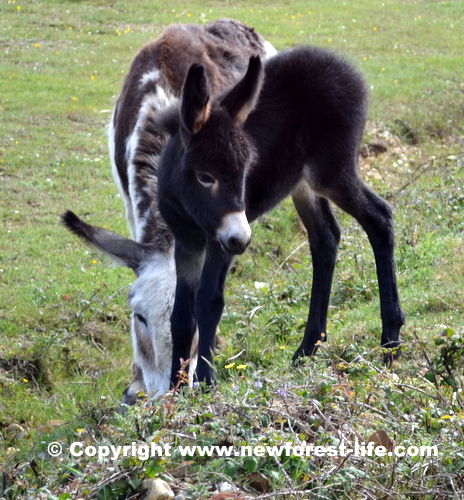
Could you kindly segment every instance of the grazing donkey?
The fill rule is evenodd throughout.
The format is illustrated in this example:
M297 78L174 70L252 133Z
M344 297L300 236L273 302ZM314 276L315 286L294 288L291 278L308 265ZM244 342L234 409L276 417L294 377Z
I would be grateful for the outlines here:
M197 380L213 384L212 355L216 331L224 306L224 284L233 256L244 252L251 240L250 223L290 195L307 230L314 269L309 315L302 343L293 356L293 360L314 354L319 341L325 340L327 310L340 235L340 230L329 204L329 199L355 218L366 231L375 254L381 305L382 331L381 346L394 349L388 356L394 356L400 343L399 333L405 319L398 298L394 258L394 234L391 207L362 181L358 169L358 153L367 114L367 91L362 76L346 62L333 54L314 47L302 47L280 53L267 61L263 69L260 57L251 57L246 75L233 88L218 94L212 88L207 72L201 64L193 63L186 78L180 105L159 116L160 123L171 136L160 158L158 195L160 212L174 235L177 282L174 308L171 318L173 341L173 360L171 383L175 382L180 359L188 356L196 327L199 333Z
M63 222L73 232L123 264L133 269L137 277L128 294L129 305L133 313L131 325L134 352L133 379L124 392L123 404L134 404L140 391L146 392L156 397L163 394L170 388L172 356L170 320L176 285L173 236L158 212L158 161L167 139L166 133L157 126L157 116L159 112L178 100L189 68L192 63L200 64L207 76L210 88L216 94L235 83L246 73L250 55L269 58L276 53L275 49L252 29L237 21L222 19L203 26L189 25L172 25L156 40L143 47L134 59L115 107L109 130L109 145L114 177L124 200L132 239L128 239L101 228L89 225L69 211L63 216ZM185 353L185 360L195 357L193 334Z

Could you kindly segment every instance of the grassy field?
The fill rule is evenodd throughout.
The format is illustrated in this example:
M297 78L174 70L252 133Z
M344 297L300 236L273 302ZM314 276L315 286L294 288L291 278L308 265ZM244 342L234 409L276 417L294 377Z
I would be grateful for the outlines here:
M4 0L0 6L0 197L0 498L139 498L142 480L160 476L186 498L210 498L218 483L226 481L261 498L373 499L464 499L464 288L464 63L463 59L464 1L374 0L264 3L244 1L227 2L132 1ZM133 276L128 269L109 267L107 260L64 231L58 216L68 207L92 223L128 236L123 205L111 176L106 143L106 125L131 60L138 48L173 22L203 23L221 17L232 17L252 25L279 50L304 42L334 49L363 70L371 90L371 106L360 165L365 179L393 205L396 219L398 281L407 323L403 330L404 356L391 369L381 365L379 304L372 252L365 235L352 219L337 211L343 233L329 316L328 341L315 358L300 368L290 369L291 356L299 344L306 320L311 277L311 265L304 233L289 201L254 225L252 247L237 262L227 284L227 303L216 360L219 385L214 393L189 392L137 407L124 416L118 413L121 391L129 380L131 357L129 314L125 297ZM188 444L249 445L309 442L320 446L367 440L382 431L397 444L407 446L438 445L439 457L372 458L304 457L194 457L188 460L175 453L171 457L106 461L69 455L67 446L76 440L91 444L169 443L174 446ZM66 452L58 459L46 452L50 442L61 442ZM373 153L379 143L386 152Z

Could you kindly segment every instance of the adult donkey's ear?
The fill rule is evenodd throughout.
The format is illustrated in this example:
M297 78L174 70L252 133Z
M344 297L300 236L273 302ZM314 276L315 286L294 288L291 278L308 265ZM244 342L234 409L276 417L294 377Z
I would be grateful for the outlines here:
M264 71L261 60L259 56L251 56L249 62L248 68L245 75L226 95L222 100L221 104L229 113L234 120L236 125L241 126L245 122L249 115L253 110L257 103L264 78Z
M201 130L208 120L211 110L210 97L209 90L204 67L198 64L193 64L190 68L184 83L181 107L181 122L184 128L189 132L195 134Z
M138 275L139 270L143 264L149 257L153 249L148 245L144 245L132 240L116 234L108 230L88 224L82 220L72 212L68 210L61 217L62 222L70 231L112 258L116 263L130 268Z

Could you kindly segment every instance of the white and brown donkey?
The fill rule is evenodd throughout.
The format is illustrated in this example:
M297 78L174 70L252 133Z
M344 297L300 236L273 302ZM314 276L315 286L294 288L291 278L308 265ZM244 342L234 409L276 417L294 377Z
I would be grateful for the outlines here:
M185 79L191 64L198 64L205 70L211 92L217 94L232 86L246 73L250 56L258 56L264 60L274 55L276 50L251 28L237 21L222 19L203 26L191 25L175 25L168 27L160 37L144 46L133 61L116 104L109 130L109 146L114 178L124 199L132 239L128 239L104 229L89 225L68 210L63 216L63 222L71 231L109 255L118 262L133 269L136 277L128 295L129 305L132 311L132 336L134 353L133 380L124 391L123 404L134 404L140 391L157 398L170 388L172 364L172 344L170 319L176 290L176 272L174 256L174 238L158 211L158 162L169 136L157 126L157 115L180 99ZM196 341L189 342L189 351L186 357L195 358Z

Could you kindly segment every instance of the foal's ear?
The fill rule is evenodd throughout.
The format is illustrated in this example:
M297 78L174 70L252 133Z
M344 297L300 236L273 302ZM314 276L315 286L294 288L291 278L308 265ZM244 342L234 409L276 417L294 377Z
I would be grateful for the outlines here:
M256 105L258 100L264 77L264 71L261 60L259 56L250 56L249 65L245 75L222 100L221 105L226 108L229 113L234 120L236 125L241 126L246 120Z
M201 130L208 120L211 110L209 90L204 67L198 64L193 64L189 70L184 84L180 115L182 124L189 132L196 134Z

